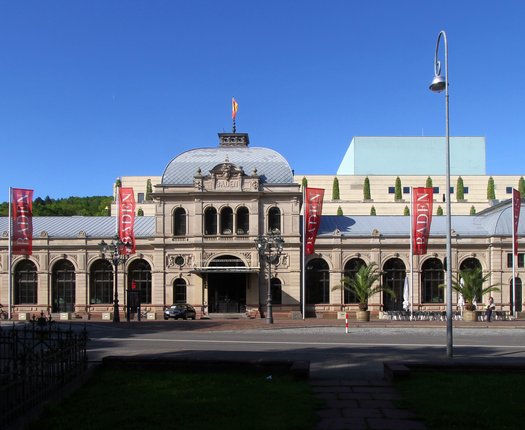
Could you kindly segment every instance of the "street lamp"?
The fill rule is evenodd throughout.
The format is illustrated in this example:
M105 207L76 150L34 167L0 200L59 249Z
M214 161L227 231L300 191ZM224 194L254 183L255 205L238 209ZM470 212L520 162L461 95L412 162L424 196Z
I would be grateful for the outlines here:
M118 287L118 268L119 264L124 263L129 257L129 252L131 249L131 244L126 242L122 242L117 234L112 240L110 244L108 244L103 240L99 244L99 246L102 257L113 263L115 269L114 272L114 285L113 318L113 322L116 323L120 322L119 310Z
M266 235L259 235L255 241L256 247L260 257L268 264L268 278L267 305L267 315L266 319L268 324L273 324L272 304L271 283L271 264L277 264L280 255L283 249L284 241L279 234L270 234Z
M445 89L446 119L446 308L447 324L446 328L447 336L447 357L452 359L453 355L452 310L452 261L451 238L451 213L450 178L450 144L449 121L449 100L448 45L447 39L445 31L441 31L438 36L436 46L434 66L434 77L432 82L429 87L431 91L440 93ZM445 47L445 76L441 76L441 64L438 58L438 51L441 38L443 39Z

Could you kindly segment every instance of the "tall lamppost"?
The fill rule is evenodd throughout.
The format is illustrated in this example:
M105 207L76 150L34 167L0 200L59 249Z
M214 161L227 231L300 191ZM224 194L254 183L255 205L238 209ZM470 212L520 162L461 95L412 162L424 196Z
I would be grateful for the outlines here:
M271 285L271 264L277 264L280 255L283 249L284 241L279 234L269 234L267 235L259 235L255 242L257 250L261 259L262 259L267 263L268 269L267 307L267 314L266 319L268 324L273 324L272 302Z
M451 215L450 174L450 144L449 121L449 99L448 46L447 37L445 31L441 31L438 36L436 46L434 66L434 77L429 87L431 91L440 93L445 89L446 119L446 149L445 153L446 159L446 310L447 324L446 328L447 336L447 357L452 359L453 353L452 312L452 261L451 238ZM438 58L438 51L441 38L443 38L445 49L445 76L441 76L441 64Z
M114 266L114 289L113 312L113 322L116 323L120 322L118 291L118 268L119 264L124 263L129 257L129 250L131 250L131 244L129 243L122 242L117 234L112 240L110 244L107 244L104 240L98 244L99 246L102 257L111 262Z

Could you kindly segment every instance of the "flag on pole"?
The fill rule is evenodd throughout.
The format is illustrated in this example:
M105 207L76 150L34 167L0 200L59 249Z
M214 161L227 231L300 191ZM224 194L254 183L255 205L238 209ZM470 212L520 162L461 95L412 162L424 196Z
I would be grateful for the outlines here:
M12 206L11 210L12 222L12 255L32 255L32 241L33 235L32 212L32 208L33 190L14 188L12 188Z
M304 221L305 225L305 238L302 239L305 241L305 253L309 255L314 253L314 247L317 234L321 221L322 209L324 194L324 189L312 188L306 187L304 206L305 205Z
M520 213L521 203L521 198L520 193L517 189L513 189L512 199L513 215L513 226L514 230L513 241L513 251L514 255L518 256L518 229Z
M133 188L129 187L121 187L119 195L119 211L118 215L119 229L119 237L122 242L131 244L131 248L124 247L124 252L131 254L135 253L136 248L134 232L135 210L135 202Z
M413 251L414 255L424 255L427 251L428 237L429 239L432 218L433 196L433 188L428 188L421 187L417 188L413 188L412 211L412 229Z
M232 97L232 118L235 122L237 112L238 110L238 104L235 99L236 98Z

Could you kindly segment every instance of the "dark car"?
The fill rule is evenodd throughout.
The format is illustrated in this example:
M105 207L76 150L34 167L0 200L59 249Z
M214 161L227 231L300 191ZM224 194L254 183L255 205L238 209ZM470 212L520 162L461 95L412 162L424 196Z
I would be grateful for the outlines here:
M196 311L194 307L188 304L175 304L171 306L164 309L164 320L168 320L170 318L178 319L181 318L185 320L189 318L195 321L196 317Z

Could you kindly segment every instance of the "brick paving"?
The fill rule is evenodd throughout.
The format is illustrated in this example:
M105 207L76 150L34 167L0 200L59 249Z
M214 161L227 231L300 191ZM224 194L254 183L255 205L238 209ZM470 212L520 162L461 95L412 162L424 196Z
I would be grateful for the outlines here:
M427 428L422 421L418 419L414 413L408 410L395 407L395 401L400 399L400 395L389 382L381 380L311 380L310 384L315 395L324 405L316 411L318 419L315 430L423 430Z

